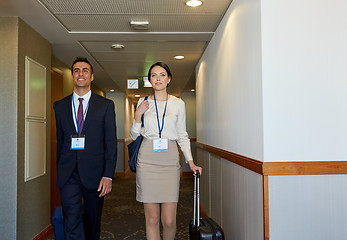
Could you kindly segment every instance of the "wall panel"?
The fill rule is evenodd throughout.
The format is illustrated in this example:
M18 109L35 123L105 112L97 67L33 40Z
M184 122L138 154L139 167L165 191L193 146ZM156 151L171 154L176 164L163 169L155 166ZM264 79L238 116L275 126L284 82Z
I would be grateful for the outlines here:
M222 187L221 191L222 195L222 225L226 235L226 239L258 240L263 239L263 214L262 176L256 173L223 159L221 164L222 172Z
M217 156L212 154L210 156L210 201L211 211L210 217L212 217L217 223L221 224L222 208L222 196L223 194L221 190L222 186L222 184L221 159Z
M347 198L347 175L301 175L297 176L269 176L269 196L270 240L308 239L323 240L327 239L342 240L346 239L347 233L347 210L346 206Z
M207 214L210 215L210 193L210 154L207 152L200 149L197 149L197 160L198 158L197 164L203 168L202 177L201 175L200 184L200 202L202 205Z

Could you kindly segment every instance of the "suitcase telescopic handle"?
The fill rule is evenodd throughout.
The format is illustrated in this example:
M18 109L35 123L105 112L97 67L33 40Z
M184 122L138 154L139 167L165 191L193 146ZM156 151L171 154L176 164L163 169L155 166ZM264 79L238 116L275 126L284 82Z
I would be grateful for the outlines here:
M200 223L200 202L199 185L200 175L199 171L196 171L194 181L194 206L193 215L194 213L193 220L194 226L195 226L199 227Z

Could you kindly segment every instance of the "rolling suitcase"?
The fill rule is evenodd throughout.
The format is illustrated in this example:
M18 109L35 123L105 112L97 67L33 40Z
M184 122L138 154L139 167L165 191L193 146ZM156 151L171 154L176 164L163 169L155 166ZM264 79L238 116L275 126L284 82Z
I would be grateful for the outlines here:
M190 240L224 240L224 234L223 230L213 219L209 218L200 218L200 202L199 185L200 175L198 171L195 175L194 184L194 201L193 220L191 220L189 226L189 230Z

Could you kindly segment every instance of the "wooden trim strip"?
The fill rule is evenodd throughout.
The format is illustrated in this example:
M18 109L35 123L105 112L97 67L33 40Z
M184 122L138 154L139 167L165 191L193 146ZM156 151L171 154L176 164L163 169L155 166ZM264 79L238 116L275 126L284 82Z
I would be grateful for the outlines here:
M337 174L347 174L347 161L315 161L311 162L263 162L263 175L314 175Z
M36 236L32 239L35 240L46 240L53 232L53 227L51 223L50 225L49 225Z
M224 150L211 146L207 145L197 142L196 145L199 148L216 155L234 163L244 167L248 169L258 173L261 174L263 173L263 162L262 162L249 158Z
M309 162L305 161L299 162L264 162L256 160L218 148L197 142L196 145L199 148L246 168L250 170L265 176L276 175L322 175L331 174L329 175L338 174L347 174L347 161L313 161Z

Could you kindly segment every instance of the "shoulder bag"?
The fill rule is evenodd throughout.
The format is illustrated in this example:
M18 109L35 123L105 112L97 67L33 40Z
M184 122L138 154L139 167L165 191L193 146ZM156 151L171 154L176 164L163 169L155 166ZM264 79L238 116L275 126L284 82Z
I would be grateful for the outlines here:
M132 172L136 172L136 167L138 155L139 149L143 139L143 136L140 134L135 140L128 145L128 150L129 158L128 162L130 169ZM144 118L142 114L141 119L141 123L142 121L141 128L144 126ZM147 100L148 96L147 96L143 99L146 100Z

